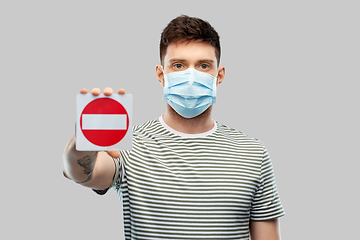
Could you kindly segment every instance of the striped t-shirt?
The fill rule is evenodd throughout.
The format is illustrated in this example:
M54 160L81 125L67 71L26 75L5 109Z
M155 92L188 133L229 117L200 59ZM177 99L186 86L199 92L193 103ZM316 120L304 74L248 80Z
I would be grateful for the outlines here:
M238 131L216 122L214 128L208 132L200 134L184 134L171 129L161 118L148 122L133 128L133 149L129 151L121 151L121 157L115 160L117 168L113 185L123 203L123 212L125 239L249 239L249 220L257 221L267 220L284 216L284 211L276 187L272 164L266 149L257 139L251 138Z

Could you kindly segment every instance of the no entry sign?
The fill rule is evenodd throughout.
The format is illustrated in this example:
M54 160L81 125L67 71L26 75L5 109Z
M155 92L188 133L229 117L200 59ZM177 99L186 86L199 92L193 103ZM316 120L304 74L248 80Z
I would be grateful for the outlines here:
M94 96L90 94L77 94L77 113L76 136L76 149L80 151L89 151L93 150L97 151L114 149L125 150L132 148L132 94L126 94L123 95L115 94L109 97L102 94L98 96Z

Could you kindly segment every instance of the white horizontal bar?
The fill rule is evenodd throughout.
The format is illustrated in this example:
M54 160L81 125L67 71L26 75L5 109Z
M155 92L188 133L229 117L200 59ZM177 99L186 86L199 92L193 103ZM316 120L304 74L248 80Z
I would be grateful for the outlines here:
M126 130L127 128L127 115L125 114L83 114L82 117L82 129L87 130Z

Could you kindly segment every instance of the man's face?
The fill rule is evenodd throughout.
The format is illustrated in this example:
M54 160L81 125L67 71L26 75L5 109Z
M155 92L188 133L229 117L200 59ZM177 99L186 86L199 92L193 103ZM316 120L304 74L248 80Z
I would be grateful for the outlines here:
M163 76L165 71L165 74L178 71L183 71L189 68L193 68L197 70L202 72L207 73L213 76L218 76L217 85L220 84L223 79L225 72L224 67L217 68L218 65L215 53L215 48L210 44L198 41L190 41L192 42L187 42L171 43L167 48L166 54L164 57L164 72L161 69L159 65L157 67L157 75L160 82L164 87Z

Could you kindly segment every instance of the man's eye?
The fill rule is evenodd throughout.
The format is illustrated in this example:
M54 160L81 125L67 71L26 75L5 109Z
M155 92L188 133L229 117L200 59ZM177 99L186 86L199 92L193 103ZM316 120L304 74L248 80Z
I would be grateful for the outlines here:
M200 68L204 70L205 69L209 68L210 67L206 64L202 64L201 66L200 64Z
M182 64L176 64L173 66L177 69L181 69L183 67Z

